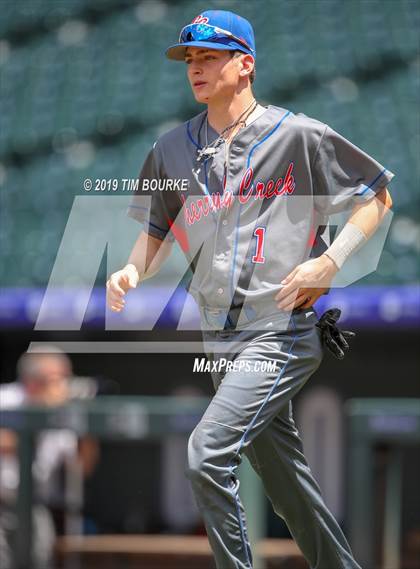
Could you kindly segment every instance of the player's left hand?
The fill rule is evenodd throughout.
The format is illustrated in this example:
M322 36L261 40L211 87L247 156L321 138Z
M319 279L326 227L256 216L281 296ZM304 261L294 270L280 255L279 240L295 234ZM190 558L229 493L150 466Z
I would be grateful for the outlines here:
M275 298L278 308L287 311L296 308L308 308L313 305L320 296L326 292L330 286L332 280L338 270L334 262L326 255L321 255L320 257L309 260L297 266L281 283L283 287L277 294Z

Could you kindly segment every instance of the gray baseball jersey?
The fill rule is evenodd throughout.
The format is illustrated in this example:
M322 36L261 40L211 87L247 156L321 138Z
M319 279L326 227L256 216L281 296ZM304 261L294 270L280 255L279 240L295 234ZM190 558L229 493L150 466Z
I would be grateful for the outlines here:
M190 291L201 306L225 308L248 301L256 302L272 299L279 289L281 280L298 264L308 259L313 253L320 227L324 227L330 214L351 209L356 204L370 199L393 178L394 174L327 125L303 114L295 114L286 109L269 105L264 113L238 132L228 148L224 141L214 155L198 161L198 151L218 137L218 133L206 122L206 111L160 137L147 157L140 174L138 188L129 208L129 215L144 223L145 232L160 239L178 240L194 270Z

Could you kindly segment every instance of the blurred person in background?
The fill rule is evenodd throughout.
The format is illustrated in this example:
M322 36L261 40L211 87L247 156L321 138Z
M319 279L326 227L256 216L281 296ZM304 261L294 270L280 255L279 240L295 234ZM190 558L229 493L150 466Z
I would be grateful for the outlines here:
M91 475L98 460L99 450L97 442L89 436L79 438L74 432L64 429L43 431L37 434L35 456L32 470L34 479L34 502L32 511L33 529L33 549L34 569L47 569L51 566L56 535L64 532L64 517L66 509L66 490L65 471L66 465L75 466L83 479ZM50 407L65 405L71 398L72 363L64 352L53 346L44 346L41 351L26 352L19 359L17 366L18 381L0 386L0 410L20 408L29 405L38 405ZM17 531L17 520L14 510L19 482L19 468L17 452L18 436L14 431L0 429L0 565L2 569L13 568L12 544Z

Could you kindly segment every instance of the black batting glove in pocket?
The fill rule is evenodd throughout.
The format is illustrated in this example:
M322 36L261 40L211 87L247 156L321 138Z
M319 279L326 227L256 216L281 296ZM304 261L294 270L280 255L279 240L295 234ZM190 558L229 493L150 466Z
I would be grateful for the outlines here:
M320 318L316 325L321 331L321 336L323 344L337 359L343 359L346 351L350 348L347 340L357 335L351 331L341 331L336 324L339 319L341 314L341 310L337 308L333 308L326 311Z

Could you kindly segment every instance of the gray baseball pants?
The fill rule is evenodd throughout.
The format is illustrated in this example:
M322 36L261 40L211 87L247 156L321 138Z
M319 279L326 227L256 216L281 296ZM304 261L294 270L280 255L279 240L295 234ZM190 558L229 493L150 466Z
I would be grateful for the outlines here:
M259 320L257 332L254 324L244 325L231 330L211 330L203 331L205 349L210 360L220 362L221 357L233 362L237 366L226 373L223 369L212 374L216 394L189 439L187 475L191 482L197 503L203 518L218 569L252 569L252 554L247 533L245 512L238 493L239 485L236 471L244 453L260 477L275 512L284 519L293 537L312 569L360 569L338 524L326 506L304 456L301 440L293 419L291 400L320 365L323 353L319 329L315 327L317 316L313 309L294 310L290 319L276 314ZM218 312L203 310L207 327L221 325ZM228 350L217 353L213 342L221 343ZM275 362L275 370L263 370L269 361Z

